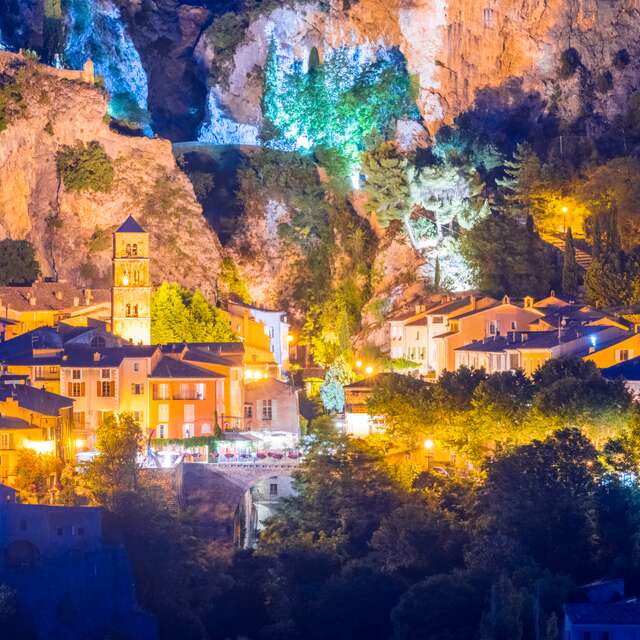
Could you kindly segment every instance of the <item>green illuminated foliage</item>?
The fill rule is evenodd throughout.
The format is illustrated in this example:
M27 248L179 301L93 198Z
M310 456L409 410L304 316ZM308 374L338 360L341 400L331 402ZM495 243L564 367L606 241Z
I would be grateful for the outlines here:
M86 145L80 141L73 146L62 146L56 155L56 165L58 173L64 183L65 188L69 191L78 192L90 191L97 192L110 192L113 183L114 173L113 163L100 142L94 140Z

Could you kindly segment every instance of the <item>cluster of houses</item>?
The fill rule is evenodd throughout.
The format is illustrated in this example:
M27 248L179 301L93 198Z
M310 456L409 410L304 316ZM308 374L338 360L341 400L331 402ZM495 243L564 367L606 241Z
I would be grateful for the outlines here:
M38 282L29 287L0 287L0 323L5 338L0 344L0 482L13 483L18 453L23 447L54 454L66 460L94 449L97 429L109 414L132 413L149 439L172 440L211 436L218 432L244 431L289 434L293 441L299 433L298 391L283 377L288 365L289 336L286 314L231 302L223 312L239 341L233 342L151 344L151 294L148 235L131 216L114 234L113 285L110 290L79 290L64 282Z
M640 390L640 333L633 317L624 317L558 297L552 291L549 296L536 301L531 296L517 302L506 296L500 300L485 296L472 294L438 297L392 316L388 323L388 348L391 359L402 362L401 372L419 376L427 380L436 380L444 370L452 371L464 366L477 369L483 368L487 373L521 370L530 376L548 360L566 357L577 357L593 361L606 377L614 378L623 377L634 394ZM379 427L377 419L368 415L367 401L375 380L369 377L346 387L345 427L348 433L359 436L367 435Z

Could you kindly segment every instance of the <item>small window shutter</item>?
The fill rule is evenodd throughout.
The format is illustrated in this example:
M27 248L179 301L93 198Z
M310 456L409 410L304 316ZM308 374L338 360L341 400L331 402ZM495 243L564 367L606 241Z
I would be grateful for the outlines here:
M102 393L101 382L99 381L97 381L97 395L98 397L102 397Z
M68 396L71 397L72 397L72 383L70 382L68 382Z
M85 396L85 382L82 382L80 386L81 392L80 394L82 398L83 397Z
M272 420L275 420L277 416L277 402L274 398L271 402L272 406Z
M111 380L109 384L110 397L115 397L115 381Z

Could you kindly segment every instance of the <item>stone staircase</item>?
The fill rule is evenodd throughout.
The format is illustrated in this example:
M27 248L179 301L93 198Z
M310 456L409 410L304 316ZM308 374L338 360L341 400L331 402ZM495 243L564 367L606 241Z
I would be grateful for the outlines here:
M577 264L583 269L585 270L589 267L593 260L592 254L588 253L586 243L582 243L585 247L580 247L580 242L574 240L576 259ZM564 253L565 245L565 233L552 234L542 233L540 235L541 239L555 248L562 253Z

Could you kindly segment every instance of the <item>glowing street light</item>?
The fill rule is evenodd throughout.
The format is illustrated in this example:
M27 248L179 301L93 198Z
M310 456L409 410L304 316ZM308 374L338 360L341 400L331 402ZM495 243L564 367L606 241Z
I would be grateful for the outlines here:
M431 438L426 438L423 444L425 451L426 449L427 468L427 472L430 471L433 458L433 454L434 442Z
M359 369L360 368L364 365L363 364L361 360L357 360L355 364L355 367Z
M569 208L565 205L566 206L562 206L561 210L563 214L563 232L567 233L566 232L566 215L568 212Z
M373 372L373 367L369 365L365 368L365 372L367 375L371 375Z
M434 445L434 443L432 439L429 438L425 440L423 444L424 448L428 451L430 451L433 449Z

